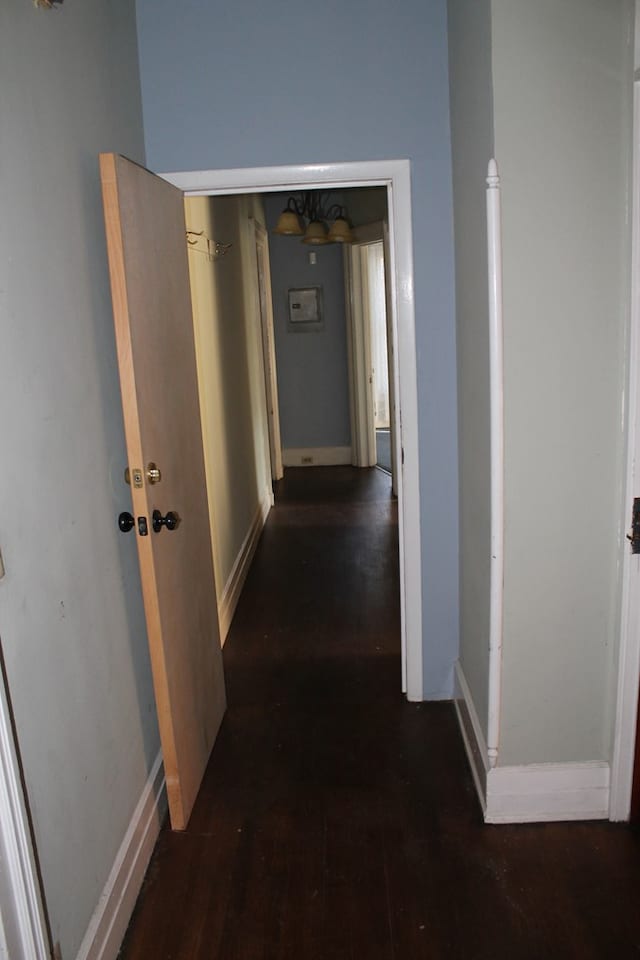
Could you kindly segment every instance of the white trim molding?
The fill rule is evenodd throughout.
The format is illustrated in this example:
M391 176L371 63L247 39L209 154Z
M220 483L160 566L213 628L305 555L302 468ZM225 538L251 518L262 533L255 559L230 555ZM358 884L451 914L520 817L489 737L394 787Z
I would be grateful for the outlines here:
M569 762L497 767L492 768L488 773L485 815L485 822L494 824L508 823L589 820L608 818L610 775L609 763L604 762L576 763Z
M455 704L463 740L485 821L492 824L607 819L609 808L610 776L609 764L605 762L578 762L531 764L516 766L490 766L488 750L470 690L462 666L458 661L455 668L456 685Z
M362 186L387 186L389 181L402 176L404 166L409 167L409 160L372 161L293 165L267 167L165 172L159 175L190 195L228 195L259 192L291 192L308 189L317 186L330 187L335 189Z
M161 753L158 753L123 840L75 960L115 960L118 954L138 896L167 808L166 787Z
M488 761L491 768L497 764L499 749L502 687L503 610L504 606L504 384L503 351L502 262L501 198L497 163L493 158L488 164L487 189L487 229L489 308L490 392L490 457L491 461L490 562L489 668L487 736Z
M625 529L630 523L633 500L640 495L640 363L640 90L640 82L636 79L634 87L632 206L631 301L630 329L628 351L628 402L626 448L626 475L625 492L621 518L622 568L622 588L616 707L611 776L610 819L614 821L629 820L634 766L640 670L640 556L632 554L624 535Z
M228 579L218 602L218 614L221 645L224 645L252 560L269 513L274 503L272 490L268 489L265 493L261 501L258 505L252 522L239 551Z
M221 195L328 188L384 186L387 190L389 224L392 319L394 340L398 347L394 360L395 381L399 399L396 409L396 417L401 429L396 430L396 446L402 468L398 470L399 554L401 598L402 688L410 701L423 700L422 572L419 473L418 410L410 170L410 162L406 159L164 173L163 177L189 195Z
M5 943L12 960L49 960L50 953L45 915L20 771L4 677L0 669L0 869L2 924Z
M352 449L350 445L340 447L291 448L283 448L283 463L285 467L304 466L302 467L317 466L348 465L352 464Z
M468 684L461 663L457 660L454 670L454 701L460 729L480 804L484 813L486 806L487 777L489 772L488 752L485 738Z

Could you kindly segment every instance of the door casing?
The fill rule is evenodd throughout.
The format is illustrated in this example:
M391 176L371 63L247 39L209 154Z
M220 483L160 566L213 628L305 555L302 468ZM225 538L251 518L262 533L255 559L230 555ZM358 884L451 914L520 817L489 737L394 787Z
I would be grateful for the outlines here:
M348 346L352 457L352 464L359 467L370 467L375 465L377 456L372 392L370 334L366 305L365 284L361 252L364 245L358 242L349 245L344 251L345 297L347 312L347 342Z
M256 259L258 306L260 321L267 423L269 442L270 464L272 482L278 481L283 475L283 467L276 365L274 323L272 300L268 238L266 229L253 218L253 225Z
M393 311L390 289L390 256L388 223L385 219L353 228L354 243L344 249L345 299L348 338L350 410L353 454L352 463L358 466L375 465L377 457L375 429L372 416L373 398L363 399L369 377L363 362L368 353L368 345L358 342L361 338L365 339L369 330L362 314L364 296L362 271L359 257L354 255L355 251L371 243L382 242L384 251L385 277L385 309L387 324L387 359L390 409L392 493L397 496L397 482L398 464L395 440L396 418L394 404L396 397L394 378L394 354L396 347L391 319Z
M8 695L6 691L4 671L0 668L0 902L1 906L0 957L5 953L16 960L50 960L49 932L45 912L44 896L41 887L23 784Z
M395 440L398 471L399 548L402 660L402 688L410 701L422 701L423 694L422 594L417 380L410 174L410 163L407 159L358 162L212 170L166 172L158 174L181 189L188 196L237 194L381 186L386 187L389 223L392 323L394 341L398 346L394 354L395 414L396 423Z
M620 523L622 550L622 587L616 707L611 776L609 816L611 820L624 821L629 819L634 766L640 669L640 556L632 555L624 536L625 529L629 529L633 499L640 496L640 146L638 139L640 132L640 80L635 80L633 95L633 147L631 211L632 223L631 284L631 306L628 348L626 439L626 481Z

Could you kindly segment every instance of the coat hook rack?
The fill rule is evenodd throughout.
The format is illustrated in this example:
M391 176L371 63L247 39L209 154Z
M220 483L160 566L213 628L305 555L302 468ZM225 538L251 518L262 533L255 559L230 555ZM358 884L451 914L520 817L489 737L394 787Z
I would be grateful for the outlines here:
M198 252L205 254L210 262L218 260L227 254L233 245L232 243L225 243L213 240L207 236L204 230L200 231L186 230L186 237L188 246ZM203 243L205 246L198 246Z

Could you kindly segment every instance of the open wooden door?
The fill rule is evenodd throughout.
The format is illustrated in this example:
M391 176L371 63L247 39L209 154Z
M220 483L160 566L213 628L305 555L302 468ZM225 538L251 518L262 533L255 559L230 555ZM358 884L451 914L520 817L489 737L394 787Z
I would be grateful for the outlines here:
M145 612L172 828L185 829L226 707L202 445L182 192L138 165L114 154L101 154L100 161L115 328L134 518L133 534L137 540ZM154 531L153 514L165 521ZM179 523L173 530L170 512L178 515Z

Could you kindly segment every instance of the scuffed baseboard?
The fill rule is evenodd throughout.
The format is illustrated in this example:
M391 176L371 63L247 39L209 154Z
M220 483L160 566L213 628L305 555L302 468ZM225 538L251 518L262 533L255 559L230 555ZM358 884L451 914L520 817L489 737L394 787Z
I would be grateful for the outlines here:
M609 817L610 767L606 761L550 763L489 767L486 743L463 669L458 661L456 665L456 685L455 704L464 744L486 823L496 824L604 819Z
M494 824L510 823L607 819L609 812L609 791L610 775L609 764L605 762L570 762L497 767L491 770L488 776L485 822Z
M352 465L352 450L350 446L344 447L289 448L282 449L284 467L301 466L319 466Z
M218 603L218 614L221 645L225 642L259 539L268 515L273 505L273 492L268 488L259 504L249 529L244 539Z
M160 751L156 758L117 855L114 864L75 960L115 960L118 954L138 896L167 808L166 791L162 755Z
M485 739L470 690L460 662L455 663L454 685L454 702L464 744L479 800L484 814L486 808L487 777L489 772L488 753Z

